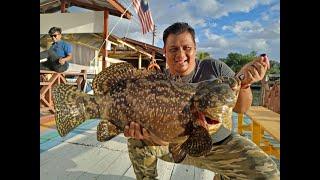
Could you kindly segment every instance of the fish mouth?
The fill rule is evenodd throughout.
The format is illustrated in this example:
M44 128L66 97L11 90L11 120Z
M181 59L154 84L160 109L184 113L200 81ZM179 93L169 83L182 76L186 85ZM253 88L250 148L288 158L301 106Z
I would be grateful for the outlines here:
M229 119L229 115L231 118L232 113L232 109L227 106L220 106L222 107L209 108L204 111L199 111L197 112L198 116L197 124L207 129L207 130L214 129L225 121L224 119Z
M198 112L198 119L197 124L207 129L208 131L209 127L210 126L215 125L220 123L221 122L219 117L213 117L206 113L200 112Z

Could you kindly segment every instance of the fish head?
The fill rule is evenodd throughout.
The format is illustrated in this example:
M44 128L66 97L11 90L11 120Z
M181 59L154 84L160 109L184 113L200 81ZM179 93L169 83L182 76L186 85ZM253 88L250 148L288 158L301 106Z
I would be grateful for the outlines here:
M236 78L230 77L221 77L211 81L203 81L198 84L196 92L192 99L192 104L193 110L198 116L196 124L201 125L207 129L211 129L209 127L223 122L230 121L232 117L232 113L233 109L236 104L240 88L240 80Z

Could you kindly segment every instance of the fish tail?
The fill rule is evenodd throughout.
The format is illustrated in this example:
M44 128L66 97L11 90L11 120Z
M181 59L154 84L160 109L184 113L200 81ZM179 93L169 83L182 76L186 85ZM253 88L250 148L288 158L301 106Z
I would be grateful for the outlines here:
M78 90L75 86L64 84L60 84L53 87L53 97L55 112L55 119L57 130L60 136L64 136L81 124L86 120L91 119L98 118L100 117L99 106L96 97L82 92Z

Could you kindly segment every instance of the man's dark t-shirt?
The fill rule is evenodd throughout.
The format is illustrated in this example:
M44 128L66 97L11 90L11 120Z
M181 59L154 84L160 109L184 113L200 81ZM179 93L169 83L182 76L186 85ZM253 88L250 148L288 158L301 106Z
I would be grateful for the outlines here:
M229 66L228 66L223 62L219 60L211 59L206 59L201 61L197 60L196 61L196 66L194 71L188 75L186 76L181 77L182 81L188 83L195 83L208 80L213 80L222 76L233 77L235 76L235 74ZM223 140L231 134L231 133L228 129L224 128L221 125L221 128L212 136L213 142L219 142Z
M232 69L223 62L219 60L211 59L206 59L201 61L197 60L196 61L196 67L194 71L191 74L184 77L182 77L183 81L193 83L195 83L207 80L213 80L221 76L225 76L232 77L236 74L231 70Z

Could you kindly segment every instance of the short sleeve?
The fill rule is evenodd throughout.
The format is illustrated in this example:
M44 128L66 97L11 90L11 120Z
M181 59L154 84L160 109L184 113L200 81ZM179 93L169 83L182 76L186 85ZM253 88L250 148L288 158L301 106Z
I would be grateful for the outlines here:
M220 60L212 60L211 63L213 67L211 68L216 69L216 71L218 76L224 76L231 77L235 76L235 72L227 65L222 61Z
M64 50L66 54L71 54L72 52L72 46L70 44L66 43L65 42Z

